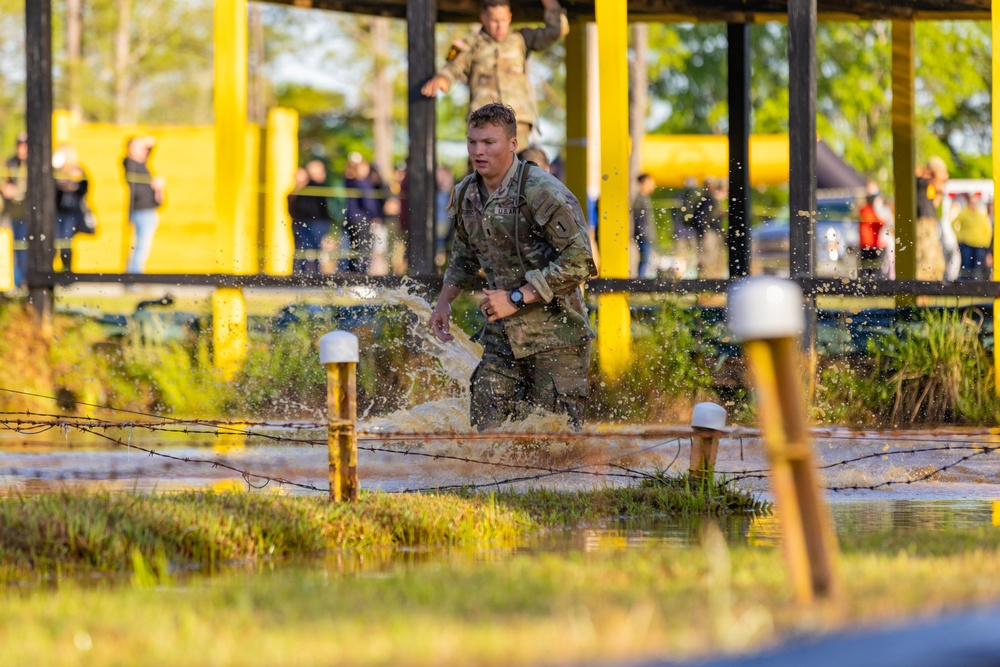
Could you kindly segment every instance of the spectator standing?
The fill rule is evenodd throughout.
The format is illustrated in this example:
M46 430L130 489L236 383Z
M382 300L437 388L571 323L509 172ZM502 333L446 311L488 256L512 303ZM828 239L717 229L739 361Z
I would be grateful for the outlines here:
M960 251L961 263L960 280L984 280L989 278L989 270L987 258L993 235L992 225L983 204L981 195L977 193L967 196L966 204L954 219L952 225Z
M301 273L316 274L320 272L319 252L322 247L324 237L329 233L332 222L327 196L327 173L325 163L317 158L306 163L305 167L298 170L296 174L296 189L289 197L289 212L293 222L293 236L296 246L296 259L293 266L294 272Z
M133 237L126 269L126 273L143 273L152 248L153 239L159 223L158 210L164 200L165 182L162 178L154 178L149 170L148 161L156 142L150 136L129 138L126 148L127 154L123 162L126 182L129 190L129 220L133 228Z
M872 181L866 185L867 194L865 202L859 210L860 264L858 278L871 279L878 277L883 268L886 243L887 239L882 231L887 222L884 216L885 207L877 184Z
M435 176L436 191L435 214L435 266L444 266L446 260L452 232L451 222L447 208L455 182L455 178L451 169L440 164L436 169Z
M14 243L24 243L27 239L27 208L25 203L27 188L27 168L28 138L26 133L22 133L17 136L16 153L5 162L6 170L2 185L2 194L4 206L3 215L4 223L11 228ZM16 286L22 285L27 275L27 249L16 249L14 253L14 282Z
M940 157L932 156L917 174L917 223L916 246L917 257L916 278L920 280L936 280L949 279L949 273L958 273L949 271L950 264L960 265L960 260L956 263L951 256L957 252L957 242L953 251L951 247L954 235L950 227L945 234L938 215L943 189L949 178L947 167Z
M721 203L728 197L727 189L723 182L715 179L706 179L704 189L694 207L692 222L697 235L698 261L698 277L705 279L722 279L726 272L723 263L723 249L724 245L722 235L723 230L722 219L728 214Z
M654 179L649 173L642 173L637 177L638 191L632 206L633 235L638 251L638 258L637 277L642 278L655 278L655 268L651 267L650 263L655 236L655 225L653 205L651 196L657 186Z
M544 51L569 32L568 20L562 14L558 0L542 0L544 11L544 27L538 28L525 27L511 32L512 14L509 0L484 0L480 19L483 27L468 40L453 43L445 66L421 88L422 95L432 97L439 91L447 92L455 81L467 82L470 90L470 112L492 102L499 102L512 106L518 119L517 138L519 148L528 148L531 129L537 126L537 113L527 74L527 58L532 51Z
M287 209L291 223L294 248L293 274L318 273L318 262L312 257L307 257L310 251L314 251L319 247L314 242L311 231L308 226L308 221L299 207L300 197L309 195L305 191L309 181L308 173L304 167L299 167L296 171L294 179L295 183L293 190L287 195Z
M53 165L56 189L57 239L60 243L59 252L63 270L72 272L72 240L76 232L92 233L96 231L92 226L93 219L88 210L85 199L89 188L88 177L78 161L76 149L69 145L61 145L53 155Z
M367 273L370 263L370 257L372 250L372 224L382 224L382 207L374 185L371 180L371 169L369 163L356 153L350 157L344 183L348 193L344 229L350 249L350 259L341 262L341 269L354 273Z

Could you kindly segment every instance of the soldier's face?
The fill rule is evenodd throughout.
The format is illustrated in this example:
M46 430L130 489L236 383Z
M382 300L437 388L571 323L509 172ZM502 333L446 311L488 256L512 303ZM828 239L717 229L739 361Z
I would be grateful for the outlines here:
M516 137L508 137L503 128L490 124L477 127L470 127L468 131L468 149L469 155L475 169L485 180L490 181L502 177L510 167L517 145Z
M486 32L496 41L501 41L507 36L512 20L512 13L509 6L492 6L484 9L481 15L481 21Z

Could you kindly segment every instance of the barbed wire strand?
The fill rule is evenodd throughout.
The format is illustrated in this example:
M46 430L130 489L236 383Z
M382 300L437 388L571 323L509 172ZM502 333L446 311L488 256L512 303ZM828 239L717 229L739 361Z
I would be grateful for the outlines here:
M442 485L442 486L407 489L403 491L416 493L423 492L449 490L466 489L470 490L543 479L557 475L577 471L589 465L584 465L555 472L549 472L537 475L497 480L487 483ZM678 453L681 446L681 438L673 439L658 443L634 452L625 453L612 458L606 463L601 465L612 466L616 459L647 452L677 441Z

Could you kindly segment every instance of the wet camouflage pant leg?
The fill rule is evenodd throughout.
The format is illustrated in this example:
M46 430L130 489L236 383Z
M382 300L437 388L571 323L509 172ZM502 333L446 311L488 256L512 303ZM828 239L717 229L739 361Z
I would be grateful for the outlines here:
M590 356L589 344L558 349L536 354L521 360L515 360L506 337L501 333L487 331L481 342L485 345L483 357L472 376L470 416L473 426L479 430L495 428L508 419L521 420L533 409L538 408L558 414L567 414L574 426L579 426L583 420L589 395L588 375Z

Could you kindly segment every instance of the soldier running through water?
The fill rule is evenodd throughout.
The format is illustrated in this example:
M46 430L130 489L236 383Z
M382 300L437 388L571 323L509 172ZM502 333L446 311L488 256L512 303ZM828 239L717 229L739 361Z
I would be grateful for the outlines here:
M450 341L451 302L475 283L481 268L488 284L478 305L488 321L479 335L484 348L483 357L471 378L471 422L477 429L494 428L508 419L522 419L532 407L567 416L576 427L583 421L589 391L588 374L592 333L580 285L596 272L584 214L576 198L556 179L542 169L517 160L516 117L512 108L495 102L473 112L468 123L468 153L476 170L456 186L448 210L456 229L454 248L439 298L428 323L439 340Z
M455 81L467 82L470 90L470 109L478 109L491 102L501 102L512 107L518 119L517 137L520 148L528 148L531 129L537 126L537 113L527 74L527 59L531 51L544 51L568 33L569 26L557 0L542 0L545 27L537 28L526 27L515 31L510 30L512 15L509 0L484 0L481 16L482 28L466 42L462 41L453 44L445 67L420 88L423 95L431 98L439 91L447 92Z

